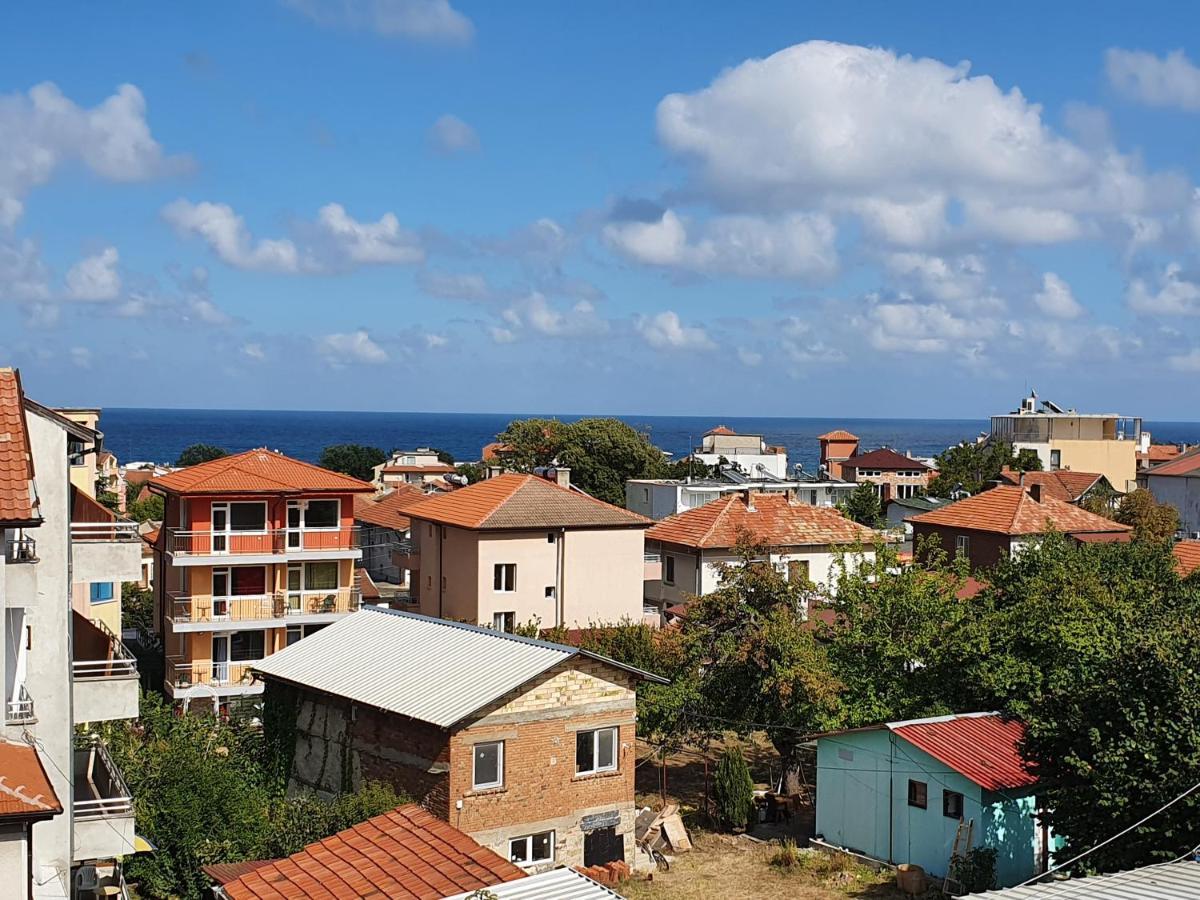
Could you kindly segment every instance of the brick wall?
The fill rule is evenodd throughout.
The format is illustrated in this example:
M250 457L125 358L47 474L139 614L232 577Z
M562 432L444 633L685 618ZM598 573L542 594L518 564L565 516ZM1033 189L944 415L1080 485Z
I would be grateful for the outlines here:
M953 559L956 553L956 539L958 535L968 536L968 559L972 572L993 567L998 563L1004 554L1010 551L1011 540L1007 535L921 523L913 523L914 533L913 545L920 553L923 549L922 542L928 540L930 535L936 536L939 547Z

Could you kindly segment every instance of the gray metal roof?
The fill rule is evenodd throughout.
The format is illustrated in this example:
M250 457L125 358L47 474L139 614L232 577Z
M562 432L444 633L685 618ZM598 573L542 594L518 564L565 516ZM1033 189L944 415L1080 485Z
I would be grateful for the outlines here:
M442 727L450 726L563 661L577 655L597 659L644 678L665 683L663 678L574 647L521 637L485 628L376 607L367 607L274 654L253 667L259 673Z
M621 896L605 887L570 868L561 868L489 887L487 891L498 900L610 900ZM445 897L444 900L468 900L475 894L468 892Z
M1112 874L1079 878L968 895L995 900L1200 900L1200 862L1188 860L1159 864Z

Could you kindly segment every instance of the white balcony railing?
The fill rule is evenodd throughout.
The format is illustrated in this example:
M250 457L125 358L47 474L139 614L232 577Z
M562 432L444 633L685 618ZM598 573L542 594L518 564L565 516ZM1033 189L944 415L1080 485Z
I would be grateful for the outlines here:
M133 815L133 802L131 794L119 770L113 762L103 744L97 741L85 748L75 750L75 777L73 805L74 819L85 820Z
M192 556L258 554L282 554L296 552L333 551L356 550L359 545L359 526L344 526L330 529L271 529L260 531L229 531L191 530L168 528L166 536L166 551L176 556Z
M32 536L16 535L4 539L4 558L7 563L37 562L36 541Z
M266 594L227 597L199 596L170 593L172 621L177 624L214 623L282 619L290 616L349 613L359 610L362 596L357 588L339 588L328 590L289 591Z
M83 651L76 651L72 660L72 675L75 680L87 680L136 677L138 673L136 659L117 636L100 620L92 620L90 624L107 638L107 647L103 653L97 653L89 657L82 656Z
M28 692L24 685L20 685L16 699L7 700L5 711L5 720L7 724L25 724L35 720L33 697Z
M138 541L138 522L119 520L113 521L94 522L88 521L72 522L70 526L70 536L72 541L80 542L89 541Z

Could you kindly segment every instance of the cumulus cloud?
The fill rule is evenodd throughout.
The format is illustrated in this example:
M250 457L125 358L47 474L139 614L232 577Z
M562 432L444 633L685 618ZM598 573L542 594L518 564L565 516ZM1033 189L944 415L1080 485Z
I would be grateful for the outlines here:
M635 319L635 328L648 345L657 349L688 350L708 350L715 349L715 344L702 327L685 325L675 311L664 311L652 316L640 316Z
M198 236L206 242L219 259L231 266L242 269L293 272L299 268L299 253L291 240L253 240L242 218L229 205L209 202L193 203L181 198L166 206L162 211L163 218L182 236Z
M921 294L940 301L953 302L978 300L987 292L986 281L987 268L978 255L970 254L955 258L948 258L916 252L897 252L889 255L885 260L885 268L897 281L912 286Z
M526 328L537 334L548 337L579 337L606 333L609 324L597 315L593 304L585 300L580 300L567 310L559 310L552 306L542 294L534 292L516 302L505 310L502 315L509 329Z
M116 299L120 295L122 282L117 267L119 260L118 250L111 246L104 249L99 253L82 259L68 270L65 277L67 299L85 301L108 301Z
M320 208L318 215L318 227L331 239L336 251L353 263L366 264L408 264L423 261L424 253L415 234L401 227L395 215L389 212L373 223L358 222L348 215L340 204L332 203Z
M443 335L435 333L425 333L422 337L425 344L426 348L430 350L439 349L448 345L449 341L447 337Z
M51 295L50 274L41 257L40 249L34 241L26 239L11 241L0 240L0 300L23 302L47 300Z
M516 339L516 333L511 329L500 326L490 326L488 330L493 342L499 344L504 344L513 343Z
M1190 61L1181 49L1170 52L1161 57L1149 52L1110 48L1105 55L1105 70L1109 82L1118 93L1127 98L1146 105L1160 107L1173 107L1192 112L1200 111L1200 69Z
M371 338L365 329L360 329L350 333L332 333L319 338L316 343L318 352L331 366L341 367L351 363L372 364L380 364L389 360L386 351Z
M480 143L477 133L467 122L452 114L444 114L438 118L430 128L427 136L431 147L438 153L445 156L450 156L473 153L480 151Z
M1143 278L1136 278L1131 281L1126 292L1126 302L1131 309L1138 313L1167 316L1185 316L1200 315L1200 282L1186 276L1181 265L1175 262L1168 264L1154 286Z
M1048 272L1043 275L1041 290L1034 294L1033 299L1038 309L1048 316L1061 319L1076 319L1084 313L1084 309L1075 298L1069 284L1055 273Z
M461 44L470 43L474 33L474 27L470 19L455 9L448 0L282 0L284 5L302 14L321 26L370 31L383 37L400 38L430 43Z
M872 347L879 351L924 354L940 354L953 350L960 353L968 351L996 331L996 323L989 319L970 319L955 314L941 304L890 301L874 303L856 323L865 332Z
M823 214L790 214L771 220L745 215L715 217L697 225L690 225L674 211L667 209L657 221L631 221L612 222L605 226L603 234L607 243L625 257L643 264L714 275L733 275L755 278L824 278L833 274L837 269L836 230L831 220Z
M790 317L775 326L780 340L780 346L787 358L793 363L801 366L814 363L829 364L844 362L847 356L841 349L814 335L812 326L808 322L796 317Z
M453 299L473 301L484 301L490 299L493 295L487 280L483 275L476 273L450 273L427 270L423 270L418 274L417 281L419 286L428 295L443 299Z

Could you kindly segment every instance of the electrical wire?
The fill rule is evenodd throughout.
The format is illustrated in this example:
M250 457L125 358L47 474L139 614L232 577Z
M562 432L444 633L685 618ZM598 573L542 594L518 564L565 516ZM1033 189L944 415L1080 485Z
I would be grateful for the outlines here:
M1157 869L1174 865L1190 857L1194 857L1200 850L1200 845L1197 845L1174 859L1107 875L1096 877L1102 879L1104 887L1109 887L1119 882L1123 879L1129 880L1151 869ZM1069 895L1078 896L1078 892L1084 890L1090 890L1097 886L1097 881L1090 881L1086 877L1048 885L1047 887L1061 888L1051 891L1047 891L1047 900L1061 900ZM1039 878L1045 878L1043 873Z

